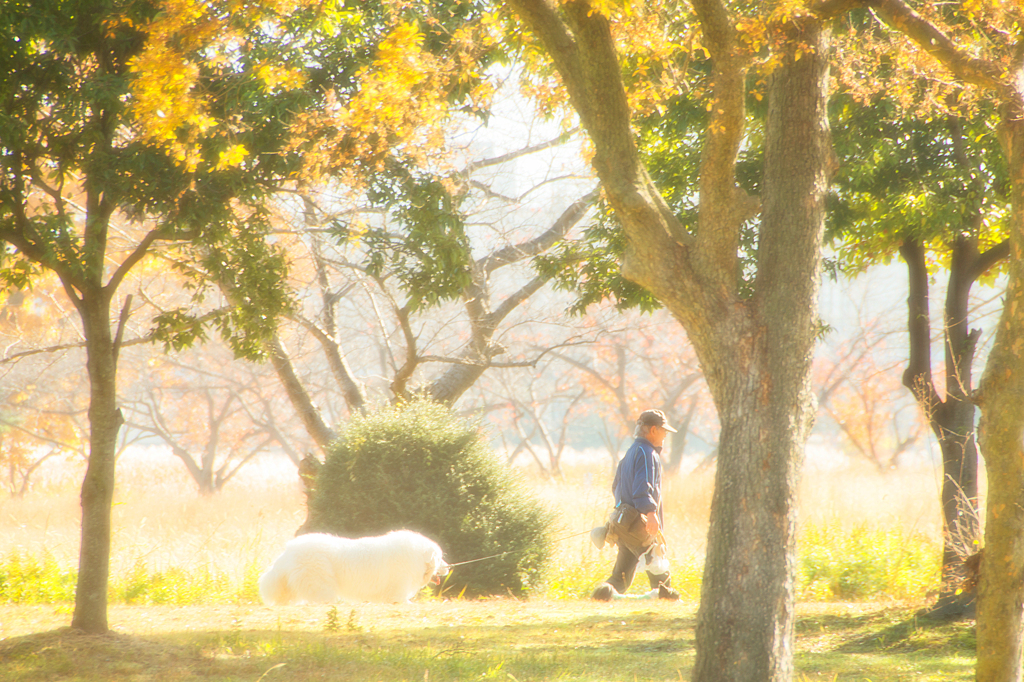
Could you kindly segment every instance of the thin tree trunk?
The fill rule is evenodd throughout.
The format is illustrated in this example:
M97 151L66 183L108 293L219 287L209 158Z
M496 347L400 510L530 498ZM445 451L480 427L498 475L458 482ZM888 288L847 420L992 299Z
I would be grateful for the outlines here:
M963 546L965 542L980 541L980 519L978 511L978 455L975 437L975 407L972 396L973 390L972 366L980 330L971 331L968 324L969 292L974 280L972 273L978 255L973 243L961 238L954 244L945 307L945 333L946 397L944 403L935 412L934 432L941 434L939 441L943 459L943 482L941 494L945 533L943 556L943 594L940 598L941 605L949 604L953 612L967 610L976 597L974 590L958 593L963 577L963 559L981 547Z
M908 366L902 381L912 393L926 417L940 447L943 461L943 479L940 496L945 529L940 597L930 612L935 615L954 616L967 613L975 599L975 590L960 590L964 576L963 557L978 550L968 545L980 535L978 507L978 458L975 438L972 367L978 332L968 332L969 289L975 278L974 272L978 256L965 240L957 240L953 247L944 317L946 379L945 400L941 399L934 386L931 362L931 337L927 270L923 245L909 238L900 246L900 253L908 267L909 289L908 299L910 346Z
M85 294L78 306L86 335L87 365L90 382L90 452L81 494L82 516L79 570L72 627L91 633L108 632L107 601L111 537L111 514L115 480L117 434L124 420L116 403L116 366L115 349L110 327L109 303L101 289Z

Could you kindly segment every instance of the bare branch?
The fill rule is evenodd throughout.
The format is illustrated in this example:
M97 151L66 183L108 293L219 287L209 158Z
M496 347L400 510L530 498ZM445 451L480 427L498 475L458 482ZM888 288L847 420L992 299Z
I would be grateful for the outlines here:
M500 165L534 153L565 144L580 131L579 127L574 127L551 140L519 149L500 156L471 162L459 175L467 177L477 170L488 167Z
M491 272L504 265L519 261L545 251L557 241L562 238L577 224L599 195L599 189L596 188L575 202L564 211L550 228L530 241L505 247L477 261L476 266L483 272Z

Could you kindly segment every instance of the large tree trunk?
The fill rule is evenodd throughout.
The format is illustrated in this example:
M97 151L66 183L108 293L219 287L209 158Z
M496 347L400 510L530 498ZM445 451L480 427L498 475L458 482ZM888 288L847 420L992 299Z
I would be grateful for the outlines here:
M628 244L622 273L647 288L682 323L702 365L723 425L697 634L697 657L693 680L764 682L788 680L792 675L795 485L815 407L810 385L810 365L815 336L827 173L832 157L825 113L828 40L817 19L805 16L780 29L778 44L790 46L771 79L762 218L754 296L744 299L738 287L741 270L737 257L742 223L753 217L751 200L735 186L734 165L744 129L745 64L726 5L716 0L694 2L714 64L711 116L702 159L699 227L689 235L671 213L639 160L609 23L590 3L578 0L556 5L544 0L513 0L518 13L544 43L595 146L594 165L610 202L623 226Z
M788 680L792 675L792 637L794 620L795 532L797 475L816 408L809 381L815 333L827 172L831 151L825 112L828 71L828 34L808 21L799 40L812 48L796 61L791 53L770 79L762 224L755 308L732 350L732 360L715 370L724 380L714 390L722 428L696 637L697 653L693 681Z
M1022 661L1024 638L1024 506L1024 410L1019 408L1024 402L1024 106L1008 107L1003 120L1004 143L1012 177L1009 278L1003 310L997 329L995 341L984 371L978 397L982 414L977 435L986 466L988 485L984 547L978 591L977 620L977 659L976 679L980 682L1019 682L1022 678Z
M83 299L77 303L85 332L87 353L87 366L90 382L90 453L81 493L82 515L80 556L75 608L71 626L90 633L104 633L108 631L107 598L111 537L111 513L115 482L116 438L123 420L116 402L116 349L110 326L109 299L104 291L97 289L84 294Z

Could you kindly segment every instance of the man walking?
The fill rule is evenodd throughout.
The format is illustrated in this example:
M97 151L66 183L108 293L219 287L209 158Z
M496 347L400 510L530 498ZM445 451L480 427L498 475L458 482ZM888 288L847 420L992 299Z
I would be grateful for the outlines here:
M616 504L613 519L609 526L618 546L618 555L610 578L596 588L592 598L601 601L611 601L616 593L624 593L632 583L640 557L651 547L663 527L662 498L662 469L659 455L668 432L676 433L676 429L670 426L663 412L655 409L643 411L637 420L635 440L619 463L612 486ZM657 589L660 599L679 600L679 593L670 587L670 577L668 572L657 575L647 571L651 589Z

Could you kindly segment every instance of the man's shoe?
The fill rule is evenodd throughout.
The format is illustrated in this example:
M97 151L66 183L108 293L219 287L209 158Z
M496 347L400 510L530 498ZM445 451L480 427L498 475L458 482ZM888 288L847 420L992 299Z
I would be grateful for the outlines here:
M598 601L603 601L608 602L612 601L616 592L615 588L609 583L605 582L600 584L595 590L591 598Z
M676 601L680 600L680 594L675 590L669 587L663 585L659 587L659 593L658 598L664 600Z

